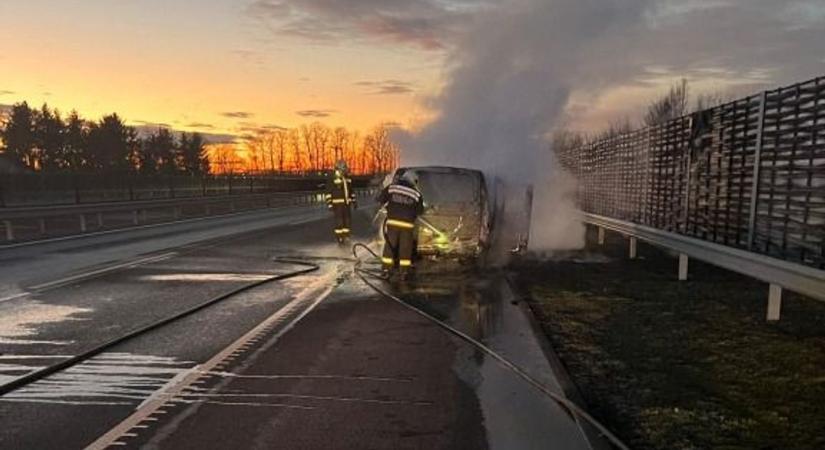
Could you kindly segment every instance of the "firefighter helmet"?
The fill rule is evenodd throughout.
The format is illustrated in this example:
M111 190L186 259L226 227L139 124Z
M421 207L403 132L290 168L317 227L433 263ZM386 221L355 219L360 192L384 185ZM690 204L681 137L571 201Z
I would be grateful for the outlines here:
M419 183L419 178L417 174L413 171L408 170L402 175L402 179L407 182L411 185L417 188Z
M335 165L335 169L343 173L344 173L348 172L348 168L347 163L343 160L338 160Z

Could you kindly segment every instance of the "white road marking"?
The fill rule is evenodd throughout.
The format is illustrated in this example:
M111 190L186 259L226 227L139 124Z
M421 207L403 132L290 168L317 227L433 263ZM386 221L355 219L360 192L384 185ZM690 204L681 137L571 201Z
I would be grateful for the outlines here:
M1 298L0 299L0 303L1 303L19 298L25 297L31 294L30 292L22 292L17 294Z
M180 395L186 400L194 402L208 402L208 399L217 398L280 398L306 400L343 402L379 404L384 405L408 405L425 406L432 405L433 402L413 400L388 400L348 397L324 396L300 394L260 393L228 393L224 394L218 393L191 393Z
M280 374L270 375L246 375L224 372L213 372L206 372L206 374L214 376L231 378L252 379L320 379L336 380L359 381L394 382L409 383L413 381L408 378L392 378L382 377L360 376L334 375L308 375L294 374L284 375Z
M159 255L134 260L71 276L48 282L32 286L29 288L37 291L46 290L64 285L71 282L109 273L124 268L133 268L138 266L170 259L178 254L177 252L170 252Z
M141 280L150 281L183 281L190 282L194 281L199 282L233 282L238 281L249 282L262 281L272 277L272 274L256 274L234 273L178 273L176 274L157 274L140 277Z
M230 355L251 339L258 337L272 327L274 323L282 320L303 307L304 309L275 335L267 343L271 345L286 333L314 309L331 293L335 286L334 281L339 274L335 272L320 278L286 305L277 311L244 335L214 356L208 361L187 371L185 375L174 384L168 384L158 392L155 399L143 404L130 416L114 427L87 447L92 450L105 449L136 425L153 415L166 413L162 408L168 404L166 399L177 397L193 384L203 377L202 372L209 372L221 364ZM260 406L262 405L220 402L209 402L213 404L219 404L229 406ZM312 294L318 291L318 286L326 286L321 293L312 299Z
M118 400L127 402L118 404L132 405L147 398L151 393L165 385L169 379L186 371L194 363L169 357L146 356L123 353L105 353L88 361L1 397L0 402L28 402L85 405L96 405ZM0 363L0 373L5 366Z

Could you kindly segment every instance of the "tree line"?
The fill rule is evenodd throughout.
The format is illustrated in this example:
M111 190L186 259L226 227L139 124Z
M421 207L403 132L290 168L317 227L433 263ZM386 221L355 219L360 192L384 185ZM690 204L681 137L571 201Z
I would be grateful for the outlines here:
M134 127L127 126L117 114L106 115L96 122L84 119L74 110L64 119L60 112L45 105L38 109L33 109L25 102L14 104L4 123L0 124L0 150L5 157L21 168L44 173L91 173L114 172L144 175L201 175L209 173L210 165L206 142L199 133L182 133L178 136L168 129L161 128L142 138Z
M333 127L317 122L292 128L279 128L258 130L252 134L244 137L244 142L238 145L230 144L220 145L210 150L213 172L221 174L237 173L242 171L250 173L303 173L324 171L334 166L337 161L344 160L354 174L372 174L389 172L397 166L399 161L399 150L391 138L391 125L383 124L375 127L364 134L342 127Z
M719 92L711 93L701 93L693 97L691 94L688 81L683 78L681 81L670 86L669 90L649 103L640 121L635 121L628 117L623 117L610 123L606 129L595 133L584 133L563 128L557 130L552 134L551 146L554 150L565 152L578 149L588 144L607 140L632 132L640 127L654 127L694 112L701 111L721 105L730 100L729 96Z

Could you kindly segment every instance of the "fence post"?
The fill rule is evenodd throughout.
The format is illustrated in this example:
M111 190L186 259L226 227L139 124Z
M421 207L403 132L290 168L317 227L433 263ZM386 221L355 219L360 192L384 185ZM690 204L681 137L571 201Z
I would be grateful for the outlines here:
M12 241L15 239L14 234L12 222L9 220L4 220L3 222L5 230L6 238L7 241Z
M81 202L80 189L78 185L77 175L73 173L72 178L72 183L74 188L75 200L75 204L80 204Z
M751 200L749 212L748 238L747 245L747 250L752 251L755 239L758 199L760 193L759 188L761 161L761 153L762 151L767 99L768 91L764 91L761 96L759 115L759 121L757 131L757 139L754 154L754 164L752 172L752 177Z
M692 158L695 142L694 143L693 130L695 125L693 116L691 116L690 121L689 142L686 150L687 154L686 157L684 197L684 202L681 230L683 234L687 235L690 211L690 192L692 173Z

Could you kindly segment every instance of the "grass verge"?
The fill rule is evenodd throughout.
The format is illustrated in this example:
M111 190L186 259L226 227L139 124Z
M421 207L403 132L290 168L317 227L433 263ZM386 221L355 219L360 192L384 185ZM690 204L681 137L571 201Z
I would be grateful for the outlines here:
M825 304L785 292L781 322L766 323L767 284L691 260L690 281L676 282L676 257L640 244L640 259L633 261L626 260L626 241L619 235L610 235L606 245L595 252L592 244L585 250L540 263L522 263L515 266L516 277L531 299L531 307L593 414L636 449L814 449L825 448Z

